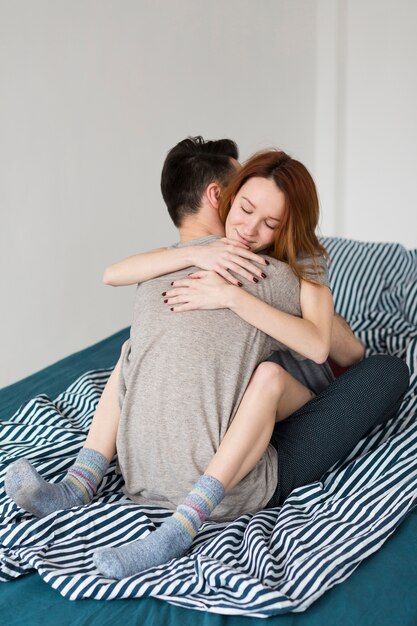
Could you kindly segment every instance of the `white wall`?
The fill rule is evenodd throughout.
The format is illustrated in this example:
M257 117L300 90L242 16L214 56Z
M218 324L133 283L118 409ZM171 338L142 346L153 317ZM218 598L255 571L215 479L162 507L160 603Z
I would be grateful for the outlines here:
M134 288L114 289L101 283L105 266L132 253L175 241L175 233L160 197L159 179L162 163L168 149L187 135L201 134L209 139L230 136L238 141L244 158L256 149L273 145L283 147L312 167L314 158L315 14L315 2L228 0L164 0L6 0L0 1L0 83L3 88L0 100L0 177L2 298L0 332L1 360L0 387L19 379L130 324Z
M417 201L416 197L417 141L417 39L415 35L417 20L417 3L413 0L317 0L317 59L315 156L313 169L320 192L323 212L322 232L329 235L339 235L359 240L382 241L397 241L410 248L417 248Z
M0 386L9 384L130 324L135 287L116 289L101 284L104 267L135 252L172 242L176 238L158 190L161 165L169 148L187 135L201 134L207 138L232 137L238 141L243 158L261 147L280 146L305 163L316 177L323 210L321 233L377 241L398 241L409 247L417 247L417 217L414 179L417 162L417 40L414 35L417 13L414 0L203 0L0 0L0 212L0 265L2 272L0 327Z
M409 247L417 248L417 36L417 3L413 0L396 2L387 0L347 1L347 48L345 141L344 230L347 236L359 239L398 241Z

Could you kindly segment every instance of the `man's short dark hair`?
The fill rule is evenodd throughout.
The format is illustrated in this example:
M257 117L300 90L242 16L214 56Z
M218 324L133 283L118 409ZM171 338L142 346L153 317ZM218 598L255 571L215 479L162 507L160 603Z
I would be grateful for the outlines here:
M179 227L184 216L197 213L200 207L202 196L208 185L214 182L224 186L228 183L235 170L231 159L238 159L238 149L236 143L229 139L206 141L200 136L188 138L180 142L170 150L165 160L161 177L161 191L169 213L175 225Z

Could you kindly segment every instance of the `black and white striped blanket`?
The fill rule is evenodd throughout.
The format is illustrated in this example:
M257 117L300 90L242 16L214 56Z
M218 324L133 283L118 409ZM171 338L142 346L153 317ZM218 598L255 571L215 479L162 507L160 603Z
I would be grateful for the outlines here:
M176 605L217 613L265 617L290 611L303 611L328 589L346 579L364 559L380 548L417 502L417 253L392 244L367 244L334 238L322 240L331 254L330 278L337 310L348 319L356 333L366 342L368 354L389 352L405 359L411 371L411 384L400 411L400 419L378 427L317 482L294 491L282 507L243 516L230 523L205 522L186 556L122 581L106 580L96 571L92 561L92 553L99 546L123 544L146 535L171 514L165 510L133 504L121 492L121 481L111 465L92 504L34 519L17 508L0 489L1 547L0 580L9 581L34 570L65 597L74 600L84 598L103 599L157 597ZM55 400L41 394L24 405L9 419L1 424L0 485L8 464L21 457L29 458L47 480L61 481L83 443L97 403L111 370L86 372Z

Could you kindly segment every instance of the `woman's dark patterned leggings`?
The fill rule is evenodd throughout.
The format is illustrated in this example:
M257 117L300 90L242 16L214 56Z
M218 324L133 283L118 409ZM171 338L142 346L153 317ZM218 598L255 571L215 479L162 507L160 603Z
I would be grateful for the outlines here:
M266 506L268 508L281 505L293 489L316 481L337 461L345 457L354 447L376 424L385 422L397 413L409 385L409 371L405 362L397 357L385 355L374 355L363 360L334 381L322 392L296 412L281 422L276 424L271 439L271 444L276 448L278 456L278 484L274 494Z

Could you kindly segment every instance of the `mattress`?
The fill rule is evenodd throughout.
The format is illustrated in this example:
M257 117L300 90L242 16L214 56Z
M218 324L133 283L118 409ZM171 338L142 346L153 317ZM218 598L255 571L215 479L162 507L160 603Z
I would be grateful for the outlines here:
M304 612L269 616L269 622L279 624L364 624L417 624L417 595L414 591L417 583L417 567L415 563L416 527L415 509L413 509L379 550L361 562L348 579L330 589ZM153 624L248 624L259 622L257 618L199 612L172 605L154 598L126 599L109 602L96 600L70 601L42 581L38 574L29 573L16 580L2 584L0 588L0 615L5 624L67 624L118 623L125 619L128 623ZM386 259L395 257L396 268L401 260L400 277L406 272L407 258L401 258L399 249L391 246L388 256L379 244L372 244L380 247L373 250L368 247L367 252L374 260L379 252L386 268L377 263L379 280L369 274L369 263L361 262L362 273L368 272L364 280L372 287L361 291L357 272L346 273L340 270L342 263L335 263L332 283L338 308L353 324L358 323L362 334L371 350L393 352L412 350L412 343L406 337L402 347L401 334L392 331L398 310L404 307L404 318L414 323L415 303L413 286L400 281ZM70 356L32 376L0 391L0 419L6 419L26 401L38 394L47 394L53 399L86 371L112 367L118 358L121 345L128 335L128 328L87 349ZM344 241L332 240L325 243L332 249L334 259L343 252L344 263L348 257L358 259L358 251L366 251L364 245L356 246L355 255ZM376 320L384 328L382 321L391 312L394 317L394 323L389 325L390 332L371 333ZM372 309L372 305L379 300L385 304L380 310ZM391 279L393 288L387 288Z

